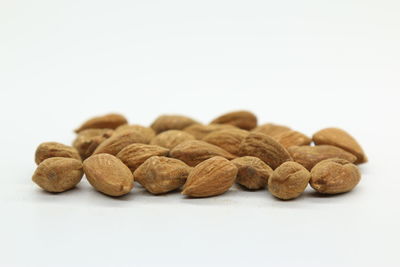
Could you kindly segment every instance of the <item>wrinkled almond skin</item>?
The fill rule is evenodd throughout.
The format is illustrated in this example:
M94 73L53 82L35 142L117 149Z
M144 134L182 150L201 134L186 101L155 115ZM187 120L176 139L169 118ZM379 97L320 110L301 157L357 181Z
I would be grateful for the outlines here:
M310 145L312 141L309 137L297 131L289 130L290 131L285 131L275 135L274 139L283 146L283 147L288 148L292 146L297 146Z
M356 164L366 163L368 160L362 148L359 144L355 139L355 138L345 131L341 129L337 128L327 128L322 130L321 130L313 135L313 140L316 145L332 145L340 148L356 156L357 157Z
M284 132L289 131L292 129L288 127L287 126L279 125L271 123L267 123L259 126L252 130L252 132L256 132L265 134L271 137L275 137L283 133Z
M316 146L294 146L287 148L292 157L294 161L302 165L307 169L310 170L318 163L323 160L334 158L339 158L347 160L351 162L356 162L356 157L352 154L347 152L337 147L328 145L320 145Z
M105 115L92 118L83 123L79 128L75 130L76 134L83 130L96 128L97 129L103 129L107 128L111 129L115 129L120 126L124 124L127 124L127 119L123 116L119 114L115 114L111 113L112 114L107 114Z
M232 154L237 155L239 154L239 147L241 143L244 139L249 133L248 131L240 129L229 129L227 130L222 130L213 132L204 137L203 140L204 141L217 146L227 151Z
M139 183L148 191L153 194L163 194L177 189L181 187L185 184L187 178L192 168L190 167L180 160L166 157L154 156L148 159L135 170L134 175L134 180Z
M121 196L126 194L130 192L134 185L133 175L128 167L122 163L119 159L112 155L108 154L98 154L90 157L83 162L83 166L87 179L92 186L98 191L104 194L111 196Z
M250 130L256 127L257 125L257 117L252 113L248 111L233 111L235 112L230 112L220 116L214 119L211 123L212 124L227 124L232 125L245 130Z
M175 147L181 143L185 141L191 140L195 140L194 136L186 132L179 130L170 130L163 132L154 137L149 144L156 145L170 149L174 148Z
M36 150L35 155L35 162L39 165L43 160L54 157L60 157L71 158L76 159L81 161L81 158L78 152L74 147L55 142L47 142L40 144Z
M234 184L237 173L237 169L235 165L226 159L218 156L209 159L195 166L189 175L183 189L182 194L193 197L207 197L219 195L225 193Z
M311 171L311 176L310 185L318 192L324 194L336 194L348 192L352 190L359 182L361 178L360 172L357 166L345 160L341 159L330 159L319 162Z
M96 148L104 141L110 137L114 132L113 130L109 129L87 129L80 132L79 132L76 138L73 143L73 147L75 147L79 153L82 159L85 159L92 155Z
M208 125L198 124L194 124L190 126L185 128L184 131L189 133L195 137L196 139L201 140L206 136L211 133L216 131L228 129L239 129L236 127L231 125L225 124L212 124Z
M296 198L302 194L305 190L310 180L310 172L301 165L295 162L285 162L276 169L274 171L270 177L268 181L268 190L276 197L283 200L287 200Z
M53 157L45 160L40 163L33 175L32 180L39 186L46 191L56 193L63 192L73 188L81 181L83 174L82 164L80 160L70 158L58 157Z
M140 144L131 144L120 151L116 156L133 172L143 163L149 158L153 156L167 156L169 152L169 149L154 145Z
M181 130L193 124L199 123L198 122L188 117L180 115L162 115L157 118L151 125L151 127L157 134L164 131L171 130Z
M273 171L268 165L258 158L250 156L246 156L244 157L237 158L231 161L238 168L238 172L236 182L242 186L250 190L256 190L261 189L265 187L267 183L269 178Z
M131 144L138 143L144 144L147 140L145 136L143 136L141 132L128 130L126 131L121 131L112 135L112 136L103 142L98 146L94 152L94 154L106 153L109 154L113 155L117 155L122 149Z
M136 132L143 137L143 143L148 144L155 136L156 135L153 129L149 127L145 127L140 125L134 125L124 124L126 125L119 126L115 131L117 134L123 132Z
M239 154L242 156L252 156L260 158L262 160L273 169L275 169L283 163L291 160L291 157L286 149L272 138L264 134L260 133L256 133L252 132L244 139L240 146Z
M215 156L220 156L228 159L232 159L236 157L230 153L214 145L207 143L203 141L195 140L189 140L191 141L186 141L180 144L171 150L170 155L171 157L176 158L181 160L190 166L193 167L202 162Z

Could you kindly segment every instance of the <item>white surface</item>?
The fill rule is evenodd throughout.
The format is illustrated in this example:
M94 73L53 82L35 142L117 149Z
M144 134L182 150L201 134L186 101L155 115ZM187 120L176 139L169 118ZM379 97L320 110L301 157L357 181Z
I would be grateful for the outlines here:
M399 167L400 31L399 1L196 1L20 1L2 0L0 11L0 123L1 127L0 244L0 266L338 266L399 266L398 243L400 236L399 194L400 186ZM184 113L205 122L226 111L243 108L259 114L260 122L280 122L308 134L328 126L340 126L356 136L367 152L370 162L362 167L363 177L360 185L352 193L333 197L317 197L310 189L298 200L287 202L277 201L265 191L247 192L234 188L223 196L206 199L186 199L178 194L154 197L137 187L127 196L120 199L109 198L96 192L84 181L74 190L58 195L44 193L30 181L34 168L33 153L38 143L51 140L68 143L73 139L72 129L90 116L116 110L127 115L132 123L149 124L159 113Z

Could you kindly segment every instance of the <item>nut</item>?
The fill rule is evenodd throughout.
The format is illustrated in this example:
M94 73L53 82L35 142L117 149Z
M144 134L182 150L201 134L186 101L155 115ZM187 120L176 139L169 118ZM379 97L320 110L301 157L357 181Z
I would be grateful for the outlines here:
M204 141L217 146L227 151L232 154L237 155L239 154L239 147L241 143L244 139L249 133L248 131L240 129L224 129L226 130L221 130L213 132L204 137L203 140Z
M341 159L330 159L319 162L311 171L311 176L310 185L318 192L324 194L335 194L347 192L351 191L359 182L361 178L361 175L357 166L345 160Z
M110 196L121 196L126 194L130 192L134 185L133 182L133 176L131 172L128 167L123 164L119 159L112 155L108 154L98 154L90 157L83 162L83 166L87 179L92 186L98 191Z
M194 124L190 126L185 128L184 131L189 133L193 135L196 139L201 140L207 135L213 132L226 129L239 129L236 127L231 125L225 124L212 124L208 125L198 124Z
M252 113L248 111L236 111L228 113L227 113L218 117L211 122L211 124L227 124L235 126L242 129L249 130L254 129L257 125L257 117Z
M82 164L80 160L75 159L71 158L57 157L54 157L43 160L39 165L33 175L32 180L39 186L46 191L51 192L63 192L73 188L81 181L83 174Z
M92 155L95 150L99 145L100 144L107 139L112 135L114 131L110 129L87 129L78 133L77 137L76 138L73 143L73 147L75 147L79 153L82 159L85 159Z
M163 116L159 116L152 124L151 127L157 134L164 131L171 130L181 130L193 124L199 123L194 120L188 117L179 115L161 115Z
M272 195L280 199L287 200L296 198L302 194L306 188L309 182L310 178L310 172L301 165L295 162L286 162L274 170L268 181L268 188Z
M177 159L170 158L157 156L153 156L148 159L134 171L134 180L138 182L148 191L153 194L161 194L169 192L177 189L184 185L189 174L191 170L191 168L183 162Z
M281 125L279 125L271 123L267 123L259 126L252 130L252 132L262 133L272 137L275 137L284 132L292 130L289 127Z
M229 159L235 158L235 156L228 152L214 145L207 143L203 141L195 140L190 140L182 143L177 146L171 150L170 155L171 157L176 158L181 160L187 164L193 167L202 162L206 160L215 156L220 156Z
M297 131L289 130L290 131L285 131L275 135L273 138L284 147L288 148L292 146L297 146L310 145L312 141L309 137Z
M132 144L127 146L118 153L117 156L125 165L127 165L132 172L136 170L139 166L149 158L153 156L167 156L169 152L169 149L154 145L140 144Z
M279 166L283 163L292 160L287 150L281 145L273 139L273 138L261 133L256 133L252 132L244 139L240 146L239 153L242 156L252 156L260 158L262 160L273 169L277 168Z
M108 114L101 116L92 118L83 123L79 128L74 131L77 133L86 129L91 129L95 128L98 129L102 129L106 128L113 129L117 128L119 126L127 123L127 119L123 116L119 114Z
M287 149L292 157L294 161L302 165L307 169L310 170L319 162L326 159L335 158L339 158L347 160L351 162L355 162L357 157L337 147L328 145L320 145L318 146L293 146Z
M231 161L238 168L238 172L236 182L241 185L248 189L252 190L256 190L261 189L265 187L267 183L269 178L273 171L269 166L257 157L246 156L244 157L237 158Z
M166 148L171 149L178 145L179 144L185 141L191 140L195 140L194 136L186 132L179 130L170 130L163 132L154 137L149 144L161 146Z
M188 177L183 189L182 194L187 195L193 197L206 197L218 195L225 193L233 185L238 171L235 165L226 159L218 156L216 156L205 161L194 167Z
M126 124L118 127L115 131L116 133L120 133L126 131L136 132L143 137L143 143L147 144L155 137L155 133L153 129L149 127L145 127L140 125L130 125Z
M349 134L343 130L338 128L327 128L322 130L321 130L313 135L313 140L315 144L320 145L332 145L341 148L346 151L356 156L357 157L356 164L364 163L368 161L367 157L364 152L362 148L356 140Z
M60 143L54 142L46 142L41 144L40 144L36 150L35 155L35 161L38 165L44 160L48 158L57 157L73 158L78 160L81 161L81 158L78 152L74 147L68 146L65 145Z
M140 132L136 131L127 130L125 131L121 131L115 134L100 144L94 152L94 154L107 153L113 155L115 155L119 153L122 149L131 144L138 143L144 143L147 141L147 137L145 136Z

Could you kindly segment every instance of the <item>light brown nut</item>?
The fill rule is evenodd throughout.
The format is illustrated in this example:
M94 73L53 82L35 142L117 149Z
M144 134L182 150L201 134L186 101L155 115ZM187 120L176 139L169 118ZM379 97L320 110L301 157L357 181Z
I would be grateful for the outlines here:
M315 144L320 145L332 145L341 148L346 151L356 156L357 158L356 164L364 163L368 161L367 157L362 148L356 140L350 134L343 130L338 128L328 128L321 130L313 135L313 140Z
M318 146L293 146L288 148L288 150L291 155L293 160L304 166L306 169L310 170L318 163L323 160L333 158L339 158L347 160L351 162L355 162L357 158L353 155L339 148L334 146L324 145L320 145Z
M236 182L241 185L248 189L252 190L256 190L261 189L265 187L267 183L269 178L273 171L268 165L258 158L250 156L243 157L237 158L231 161L238 168L238 172Z
M330 159L319 162L311 171L311 176L310 185L318 192L324 194L335 194L347 192L351 191L359 182L361 178L360 172L357 166L345 160L341 159Z
M98 129L102 129L106 128L113 129L117 128L119 126L127 123L127 119L123 116L119 114L115 114L111 113L112 114L108 114L101 116L95 117L90 119L85 122L77 129L74 131L77 133L86 129L90 129L94 128Z
M239 151L239 147L241 143L244 139L249 133L248 131L240 129L227 129L229 130L224 129L226 130L221 130L213 132L204 137L203 140L204 141L217 146L227 151L232 154L237 155L238 155Z
M286 148L288 148L292 146L297 146L310 145L312 141L309 137L297 131L289 130L290 131L285 131L278 134L275 134L273 138L279 143Z
M194 136L186 132L179 130L170 130L163 132L154 137L149 144L161 146L166 148L171 149L183 142L186 141L191 140L195 140Z
M150 143L150 142L155 136L156 135L153 129L149 127L145 127L140 125L134 125L126 124L118 127L115 131L117 133L119 133L127 131L129 132L130 131L136 132L142 136L143 138L143 142L147 144Z
M203 141L195 140L189 140L191 141L186 141L180 144L171 150L170 155L171 157L176 158L181 160L187 164L193 167L202 162L206 160L215 156L220 156L229 159L235 158L235 156L228 152L214 145L207 143Z
M79 153L82 159L85 159L92 155L96 148L104 141L110 137L114 132L114 130L108 129L87 129L78 133L77 137L76 138L73 143L73 147L75 147Z
M286 126L280 125L279 125L271 123L267 123L259 126L252 130L252 132L256 132L265 134L272 137L275 137L280 134L284 132L289 131L292 129Z
M57 157L73 158L81 161L81 158L78 152L74 147L55 142L46 142L41 144L40 144L36 150L35 155L35 161L38 165L44 160L48 158Z
M170 158L157 156L153 156L148 159L135 170L134 175L134 180L139 183L148 191L153 194L161 194L169 192L177 189L181 187L185 184L187 178L192 168L187 165L183 162L177 159Z
M143 136L141 132L128 130L126 131L121 131L118 133L113 134L112 136L103 142L98 146L94 152L94 154L106 153L108 154L115 155L119 153L122 149L131 144L138 143L144 144L147 140L147 137Z
M285 162L274 171L270 177L268 181L268 189L271 193L271 194L280 199L287 200L296 198L302 194L306 188L310 180L310 172L301 165L295 162Z
M218 156L209 159L195 166L189 175L183 189L182 194L187 195L193 197L206 197L219 195L225 193L234 184L237 173L237 169L235 165L226 159Z
M53 157L45 160L40 163L33 175L32 180L39 186L46 191L51 192L63 192L73 188L81 181L83 174L82 164L80 160L70 158L58 157Z
M273 169L277 168L279 166L283 163L291 160L291 157L286 149L272 138L264 134L260 133L250 133L243 141L240 146L240 150L239 154L242 156L252 156L260 158L262 160Z
M236 127L231 125L225 124L212 124L208 125L198 124L194 124L190 126L185 128L184 131L189 133L193 135L196 139L201 140L207 135L213 132L226 129L239 129Z
M257 117L252 113L248 111L233 111L235 112L230 112L222 115L214 119L211 123L212 124L227 124L235 126L242 129L249 130L254 129L257 125Z
M134 185L133 175L128 167L122 163L119 159L112 155L108 154L98 154L90 157L83 162L83 166L87 179L92 186L98 191L110 196L121 196L126 194L130 192Z
M193 124L199 123L198 122L188 117L180 115L162 115L157 118L151 125L151 127L157 134L164 131L171 130L181 130Z
M167 156L170 150L163 147L154 145L140 144L131 144L120 151L116 156L126 165L127 165L132 172L136 170L139 166L149 158L153 156Z

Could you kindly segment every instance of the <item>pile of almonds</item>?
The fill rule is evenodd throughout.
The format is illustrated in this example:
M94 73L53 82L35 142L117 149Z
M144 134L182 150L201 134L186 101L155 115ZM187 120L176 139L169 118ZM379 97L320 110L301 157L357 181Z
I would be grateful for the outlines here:
M75 187L81 180L84 174L91 185L101 193L111 196L121 196L130 192L136 181L152 194L162 194L182 188L182 194L192 197L206 197L220 195L227 191L236 183L248 190L259 190L267 187L269 192L277 198L286 200L296 198L304 192L308 184L320 194L336 194L350 191L359 183L361 176L356 164L367 163L367 158L361 147L353 137L343 130L336 128L328 128L318 131L311 138L288 127L269 123L257 126L257 118L253 113L246 111L235 111L223 115L215 119L209 124L202 124L186 116L174 115L164 115L159 117L148 127L129 124L124 116L117 114L109 114L93 118L85 122L76 130L77 136L71 147L55 142L42 143L36 150L35 159L38 166L32 178L35 183L48 192L63 192Z

